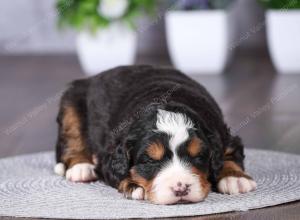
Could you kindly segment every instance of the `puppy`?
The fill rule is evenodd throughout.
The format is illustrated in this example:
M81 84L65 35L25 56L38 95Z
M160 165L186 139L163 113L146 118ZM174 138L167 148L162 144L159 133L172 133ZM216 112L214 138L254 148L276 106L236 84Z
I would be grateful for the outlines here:
M111 186L116 188L128 198L146 200L156 204L172 204L184 202L199 202L206 198L211 189L228 194L245 193L256 189L256 182L244 172L244 161L243 145L240 138L232 135L224 121L220 108L204 87L178 71L170 69L156 68L149 66L127 66L112 69L90 78L73 81L62 97L58 119L58 137L56 149L57 164L54 169L57 174L65 175L68 180L76 182L85 182L100 180Z

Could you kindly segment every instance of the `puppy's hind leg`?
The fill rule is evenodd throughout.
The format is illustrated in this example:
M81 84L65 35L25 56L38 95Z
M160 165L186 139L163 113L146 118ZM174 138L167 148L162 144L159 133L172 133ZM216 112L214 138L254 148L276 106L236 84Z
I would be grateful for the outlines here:
M86 182L93 181L97 179L97 177L94 170L95 166L93 163L92 155L86 144L86 139L84 129L83 130L85 121L82 109L79 109L78 105L70 104L70 100L63 100L69 97L64 96L62 102L60 112L58 118L59 130L59 134L56 149L56 157L57 163L54 169L55 173L59 175L65 175L68 180L75 182Z

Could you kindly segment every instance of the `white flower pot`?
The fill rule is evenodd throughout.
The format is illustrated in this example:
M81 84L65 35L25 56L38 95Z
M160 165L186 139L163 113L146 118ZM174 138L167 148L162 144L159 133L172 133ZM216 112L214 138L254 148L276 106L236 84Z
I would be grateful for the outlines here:
M113 24L107 28L100 30L95 34L93 34L84 31L80 33L77 38L77 43L76 47L80 63L84 71L88 75L94 75L99 73L102 71L121 65L130 65L134 63L135 59L137 41L136 32L128 27L124 25L118 24Z
M287 11L279 10L268 10L266 13L267 35L268 46L273 63L278 72L283 73L300 73L300 10L285 10Z
M221 73L226 65L229 52L229 18L228 12L224 10L210 10L204 11L171 11L166 14L166 27L168 48L173 64L179 69L187 73L193 74L198 73Z

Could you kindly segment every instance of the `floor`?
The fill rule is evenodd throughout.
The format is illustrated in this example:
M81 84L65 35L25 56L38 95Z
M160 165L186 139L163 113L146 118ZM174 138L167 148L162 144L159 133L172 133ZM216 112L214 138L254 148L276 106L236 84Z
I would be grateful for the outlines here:
M226 120L231 127L233 133L240 134L247 148L259 148L300 154L300 98L300 75L280 75L276 73L265 50L260 51L238 51L228 66L224 74L220 75L192 75L194 79L206 86L218 102L223 110ZM56 128L55 119L60 95L68 82L73 79L84 77L77 60L74 55L59 55L55 56L0 56L0 98L1 102L0 121L0 158L10 156L41 151L53 150L56 136ZM297 219L300 214L300 201L289 204L257 210L199 217L194 217L189 219L270 219ZM136 63L144 63L169 66L171 61L163 57L154 57L140 56ZM15 219L9 217L5 218L0 219Z

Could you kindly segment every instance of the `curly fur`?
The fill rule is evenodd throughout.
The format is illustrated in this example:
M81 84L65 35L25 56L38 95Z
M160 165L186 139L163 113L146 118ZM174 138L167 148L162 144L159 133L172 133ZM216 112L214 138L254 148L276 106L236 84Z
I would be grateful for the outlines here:
M217 178L225 160L233 160L243 168L243 146L239 137L233 137L223 119L221 111L215 101L203 86L178 71L172 69L156 68L149 66L124 66L107 71L90 78L74 81L62 97L60 112L58 117L59 131L57 146L57 161L61 162L66 149L66 137L61 132L64 105L73 106L80 116L82 127L81 134L86 141L88 152L97 157L97 163L96 172L99 178L108 184L117 188L121 182L130 175L130 170L135 166L135 171L144 178L150 180L155 176L163 163L156 163L152 161L151 165L147 165L148 157L143 154L148 143L158 139L167 145L167 134L153 132L156 122L158 109L182 113L192 120L194 128L189 130L190 137L197 136L203 141L204 145L200 156L191 162L195 166L208 176L209 181L216 187ZM231 155L223 156L228 146L233 149ZM172 156L167 152L162 160L167 160Z

